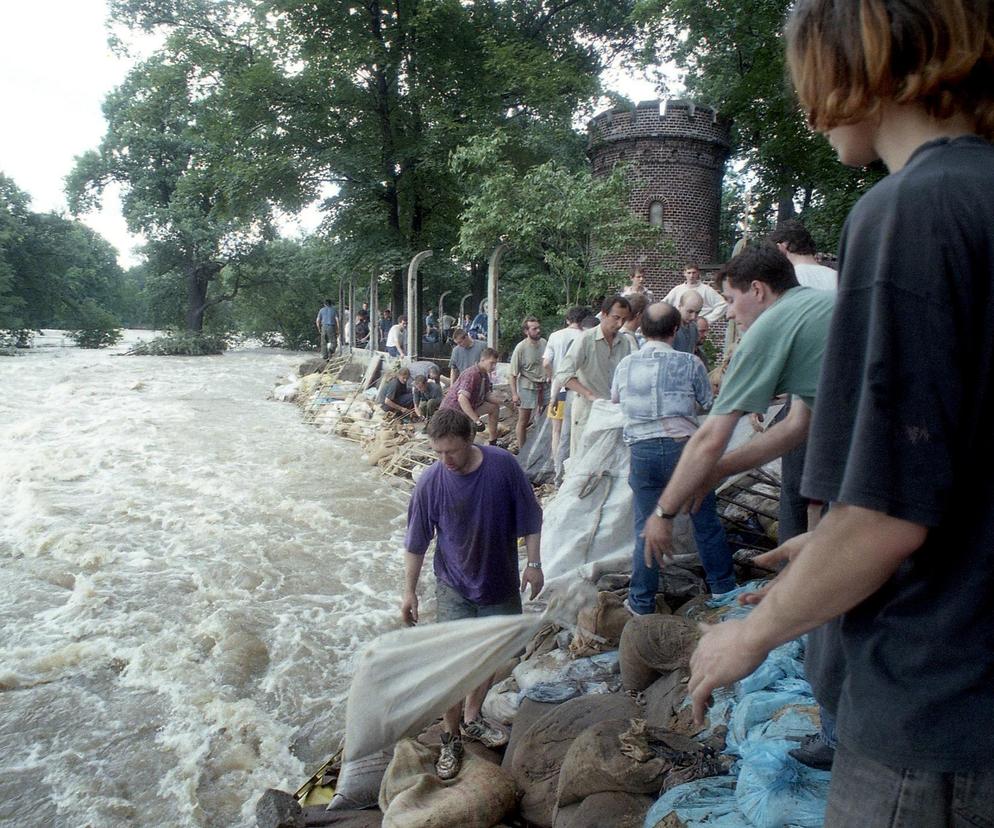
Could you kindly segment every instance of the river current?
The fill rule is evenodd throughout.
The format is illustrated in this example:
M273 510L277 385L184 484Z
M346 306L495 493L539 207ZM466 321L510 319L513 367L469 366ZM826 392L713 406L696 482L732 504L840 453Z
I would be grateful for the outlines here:
M304 356L255 347L202 358L116 356L140 335L133 331L117 349L84 351L51 334L22 356L0 359L0 721L0 826L251 826L257 797L269 786L292 790L336 748L343 731L345 699L358 652L373 636L397 626L407 492L365 464L357 447L304 425L299 408L265 399L277 380L292 373Z

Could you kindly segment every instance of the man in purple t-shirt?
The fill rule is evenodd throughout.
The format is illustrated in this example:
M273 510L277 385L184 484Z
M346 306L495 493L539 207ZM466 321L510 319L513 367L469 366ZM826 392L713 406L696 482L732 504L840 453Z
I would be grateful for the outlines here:
M472 421L461 411L442 408L430 420L427 433L439 460L421 475L409 506L406 551L405 586L401 609L404 623L411 626L418 622L417 586L426 551L433 538L437 538L433 565L436 578L437 614L440 622L521 612L521 593L530 585L533 600L545 585L540 560L541 509L525 475L514 456L502 449L475 445ZM463 752L462 737L479 741L488 747L500 747L507 742L507 733L482 719L480 708L493 680L489 679L445 713L441 752L436 767L440 779L451 779L459 773ZM517 539L524 536L528 561L519 583Z

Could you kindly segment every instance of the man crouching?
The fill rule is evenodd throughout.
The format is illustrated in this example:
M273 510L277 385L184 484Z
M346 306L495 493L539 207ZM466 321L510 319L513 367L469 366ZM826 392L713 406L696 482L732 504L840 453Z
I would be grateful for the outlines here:
M459 410L440 409L431 420L426 431L438 459L419 479L408 510L405 587L401 609L405 625L418 623L418 598L416 590L426 551L432 539L437 538L433 565L436 578L437 618L438 622L522 613L519 585L517 539L524 536L528 561L520 580L521 593L530 585L533 600L545 585L540 560L541 509L526 477L513 455L500 448L475 445L473 422ZM440 779L451 779L459 773L463 754L462 738L476 740L493 749L507 743L507 733L482 719L480 709L493 679L488 679L445 713L440 756L435 767Z

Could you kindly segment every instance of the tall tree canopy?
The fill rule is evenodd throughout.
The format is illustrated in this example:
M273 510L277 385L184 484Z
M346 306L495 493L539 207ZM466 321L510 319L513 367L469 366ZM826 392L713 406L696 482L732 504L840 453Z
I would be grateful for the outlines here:
M686 85L691 95L715 107L733 120L733 153L743 163L748 179L756 183L756 210L761 224L774 207L777 221L792 217L798 209L823 246L834 248L845 213L862 191L880 177L878 172L849 170L840 166L825 139L810 132L791 90L786 65L782 31L790 0L714 0L705 4L692 0L642 0L636 15L647 31L644 61L671 59L686 71Z
M8 177L0 173L0 330L36 329L44 327L63 327L76 328L98 316L112 325L123 311L123 272L116 260L117 253L111 244L85 225L52 213L38 213L30 210L30 198Z
M598 73L613 51L631 48L637 31L630 18L636 0L571 0L556 4L532 0L243 0L222 4L199 0L119 0L112 4L113 19L130 27L166 33L162 50L139 66L106 103L108 132L98 151L82 157L70 182L74 209L85 209L110 180L124 184L126 219L150 239L150 252L187 280L190 326L197 329L207 308L232 294L221 288L223 269L245 259L254 242L271 234L275 206L291 211L320 190L328 193L323 233L336 246L343 270L393 272L393 301L402 303L402 267L418 249L451 250L458 240L459 215L467 189L448 163L452 151L498 129L514 133L544 132L573 148L572 118L598 91ZM436 259L426 269L445 269L445 263Z

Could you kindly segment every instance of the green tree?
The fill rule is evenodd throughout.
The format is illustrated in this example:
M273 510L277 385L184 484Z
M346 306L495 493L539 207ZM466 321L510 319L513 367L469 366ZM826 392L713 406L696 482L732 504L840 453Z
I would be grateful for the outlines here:
M621 168L608 177L594 179L587 164L577 164L573 169L557 159L538 164L522 163L522 153L504 136L476 140L453 155L453 169L474 187L461 216L459 250L469 256L481 255L503 240L509 244L508 265L502 281L501 328L510 335L516 334L521 317L535 313L547 324L558 321L567 307L588 301L591 296L606 292L618 275L607 273L597 265L597 254L621 251L627 247L647 248L667 245L659 230L635 218L627 208L627 188Z
M155 19L171 29L163 49L137 66L103 104L108 130L98 149L80 156L67 184L71 209L79 213L95 206L107 185L115 181L123 187L122 209L130 230L148 237L146 252L157 273L184 284L186 328L201 331L207 313L235 297L244 286L239 268L222 290L221 272L253 255L260 245L275 235L273 224L277 206L295 210L307 199L308 186L281 145L280 111L267 102L280 99L284 80L251 17L233 3L115 3L117 17Z
M753 184L754 218L760 229L798 214L811 228L822 247L834 250L846 210L863 191L880 177L880 172L843 169L825 139L811 132L793 95L787 75L782 29L790 0L714 0L705 4L691 0L641 0L636 16L646 29L644 62L674 61L686 71L686 88L693 97L717 107L723 115L733 120L733 163L737 162L745 178Z

